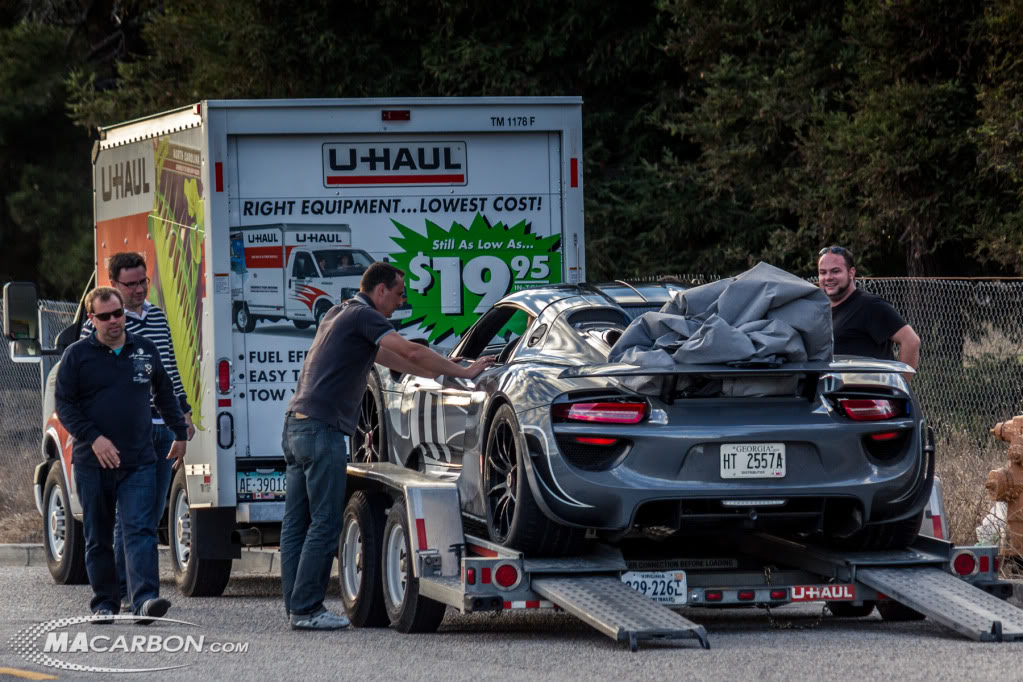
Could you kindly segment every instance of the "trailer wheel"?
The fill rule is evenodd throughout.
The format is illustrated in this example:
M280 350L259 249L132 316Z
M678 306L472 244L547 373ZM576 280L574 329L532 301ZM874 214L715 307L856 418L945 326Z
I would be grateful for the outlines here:
M833 547L857 551L864 550L881 550L904 549L912 545L919 534L923 516L923 509L918 514L906 519L890 523L881 523L869 525L847 538L832 538L829 543Z
M383 627L389 624L388 612L385 608L380 575L384 524L388 497L357 490L351 497L345 509L341 540L338 552L339 578L345 612L353 624L359 627Z
M52 463L44 486L43 499L44 510L43 525L44 544L48 569L56 584L81 584L88 583L85 562L85 541L83 524L74 519L71 512L68 493L65 487L61 469L62 461L58 459Z
M535 556L562 556L578 551L584 536L580 530L563 526L548 518L534 501L524 468L523 460L527 451L523 436L511 405L505 404L498 408L488 434L484 466L484 488L486 497L488 535L492 541Z
M829 610L835 617L844 618L859 618L871 615L875 608L876 602L872 600L865 600L862 605L855 605L849 602L842 602L830 601L826 602Z
M254 330L257 321L250 314L246 303L241 303L236 305L234 312L234 322L239 331L243 333L248 333Z
M375 372L371 371L368 378L367 387L363 397L356 432L352 438L352 452L350 461L357 463L366 463L387 461L386 428L382 418L383 414L383 404L379 380Z
M312 322L301 320L293 320L293 324L297 329L302 330L309 328L312 324Z
M890 622L903 622L924 620L926 615L900 603L892 601L886 601L877 603L877 608L883 620Z
M191 597L212 596L220 596L228 584L233 563L231 559L204 559L194 556L192 552L193 523L189 508L184 471L182 466L176 473L172 484L168 520L170 536L169 546L173 573L178 589L183 595Z
M446 605L419 595L419 581L413 574L407 514L404 502L399 501L394 503L388 514L383 536L382 569L383 600L391 625L397 630L404 633L414 633L435 632L443 619L446 609Z

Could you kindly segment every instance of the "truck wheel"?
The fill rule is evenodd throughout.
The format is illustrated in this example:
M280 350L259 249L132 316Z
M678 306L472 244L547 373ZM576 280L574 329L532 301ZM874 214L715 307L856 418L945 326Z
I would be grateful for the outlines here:
M310 327L312 323L308 321L300 320L293 320L293 324L297 329L302 330L306 329Z
M912 545L919 534L923 516L923 509L918 514L906 519L890 523L881 523L868 525L847 538L832 538L828 543L833 547L854 551L869 550L885 550L904 549Z
M382 571L383 600L391 625L397 630L404 633L436 632L447 610L445 605L419 595L419 580L414 577L411 562L415 560L411 555L407 514L404 502L399 501L394 503L388 515L383 534Z
M512 547L532 556L563 556L578 550L584 538L581 531L563 526L548 518L536 504L524 470L523 461L527 451L524 438L511 405L503 404L496 412L487 439L484 467L484 489L486 493L487 521L488 535L493 542Z
M256 323L255 317L250 316L247 304L242 303L234 308L234 321L238 330L244 333L248 333L254 330Z
M318 328L324 315L331 309L332 305L328 301L322 300L316 304L314 313L315 323Z
M57 584L83 584L88 582L85 563L85 541L83 524L73 519L71 511L68 492L65 487L61 470L62 462L59 458L52 463L44 486L43 501L45 515L43 532L47 564L52 577Z
M828 601L827 606L829 610L835 617L844 618L859 618L869 616L875 609L876 602L872 600L865 600L863 604L858 606L848 602L842 602Z
M877 603L877 608L883 620L890 622L903 622L924 620L926 615L900 603L892 601L885 601Z
M383 532L388 498L382 495L357 491L351 497L345 509L341 539L338 553L339 579L345 612L353 624L359 627L386 627L390 622L385 608L380 577Z
M176 472L171 488L168 523L170 527L170 554L174 577L179 590L183 595L191 597L210 596L221 596L229 580L232 567L232 559L203 559L192 555L193 525L188 503L184 471L183 467Z
M382 393L380 387L380 383L375 371L370 371L366 390L363 397L356 430L352 440L352 450L350 461L360 463L380 462L388 460L386 438L386 427L382 419L383 413Z

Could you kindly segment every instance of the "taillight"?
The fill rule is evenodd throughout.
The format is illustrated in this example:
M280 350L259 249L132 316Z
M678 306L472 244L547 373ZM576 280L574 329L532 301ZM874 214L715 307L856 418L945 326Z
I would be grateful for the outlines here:
M722 601L723 595L721 591L716 590L712 591L706 591L704 596L706 601L712 601L716 602L718 601Z
M586 437L580 436L575 438L576 442L586 445L608 446L615 445L619 440L615 438L591 437Z
M647 404L643 402L636 403L624 402L583 402L581 403L565 403L554 405L552 409L553 416L557 419L572 421L625 424L636 424L643 420L646 415Z
M224 394L231 392L231 362L226 358L221 358L217 364L217 387L219 393Z
M787 595L787 590L772 590L770 593L770 600L782 600L786 599Z
M962 577L969 577L977 573L978 569L978 563L975 555L971 552L963 550L956 554L952 561L952 567L955 573Z
M519 580L519 573L516 567L510 564L502 564L495 569L494 574L494 581L500 588L508 589L516 585Z
M755 597L755 591L751 590L740 590L737 596L740 601L752 601Z
M856 399L842 398L837 401L845 413L851 419L857 421L878 421L892 418L898 415L898 402L884 399Z

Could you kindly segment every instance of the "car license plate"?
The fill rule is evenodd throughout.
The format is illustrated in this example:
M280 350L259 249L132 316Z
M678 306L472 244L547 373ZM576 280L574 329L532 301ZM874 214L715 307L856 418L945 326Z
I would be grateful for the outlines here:
M683 605L687 603L687 587L685 571L630 571L622 574L621 578L624 583L658 603L672 605Z
M748 444L722 444L720 450L720 477L725 478L780 478L786 476L786 448L784 443L750 443Z
M260 469L253 471L237 471L237 487L236 492L238 501L284 501L286 489L286 472L267 469Z

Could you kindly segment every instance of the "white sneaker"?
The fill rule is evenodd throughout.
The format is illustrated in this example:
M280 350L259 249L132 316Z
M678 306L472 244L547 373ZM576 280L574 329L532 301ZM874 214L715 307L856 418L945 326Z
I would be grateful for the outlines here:
M350 625L349 619L344 615L340 615L324 610L313 616L292 614L290 618L291 628L301 630L335 630L342 629Z

